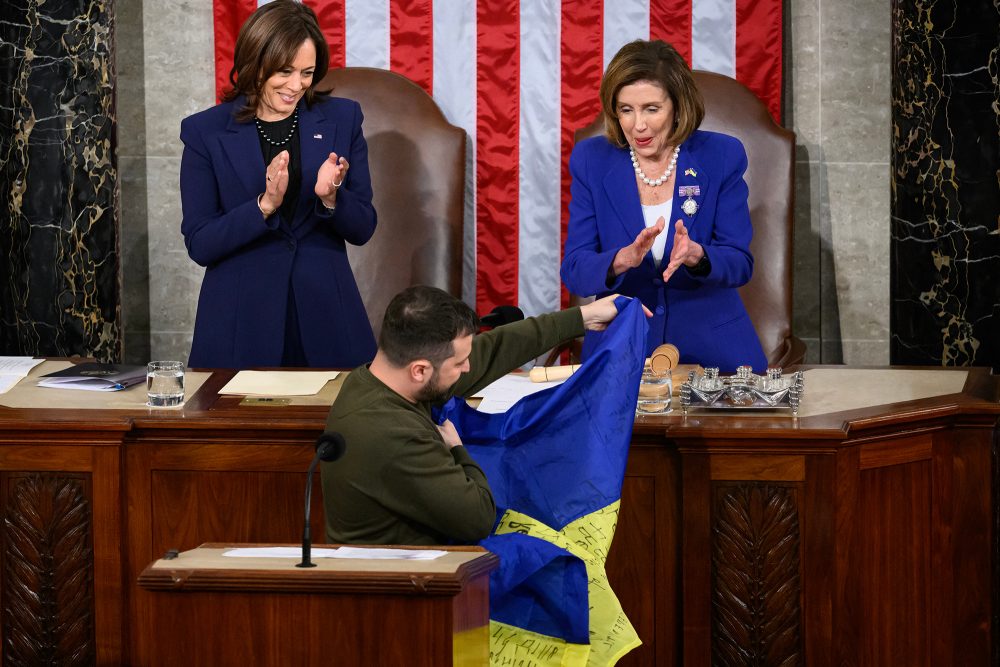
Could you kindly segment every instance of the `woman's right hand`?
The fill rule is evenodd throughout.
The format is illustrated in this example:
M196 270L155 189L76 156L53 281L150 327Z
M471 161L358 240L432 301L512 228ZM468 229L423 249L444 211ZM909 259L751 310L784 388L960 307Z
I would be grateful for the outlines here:
M260 206L264 210L276 211L281 205L288 186L288 169L289 155L287 150L279 153L274 157L266 169L266 189L261 197Z
M665 219L661 216L653 226L641 231L630 245L620 249L616 255L612 266L615 276L620 275L629 269L639 266L652 247L656 238L663 230L665 226Z

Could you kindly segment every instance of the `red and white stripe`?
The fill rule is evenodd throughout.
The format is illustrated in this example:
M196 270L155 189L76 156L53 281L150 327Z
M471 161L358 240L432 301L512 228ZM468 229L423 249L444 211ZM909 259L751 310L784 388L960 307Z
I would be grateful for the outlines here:
M734 76L757 93L778 120L781 106L782 0L560 0L316 0L305 0L317 13L331 48L331 66L364 66L386 68L409 77L433 95L449 120L469 133L466 191L465 297L481 314L500 304L518 304L528 315L558 309L563 298L558 272L565 231L569 184L567 166L574 130L590 123L599 112L598 89L603 68L622 44L637 38L660 38L672 43L693 67ZM216 71L219 91L226 83L237 29L262 0L214 0Z

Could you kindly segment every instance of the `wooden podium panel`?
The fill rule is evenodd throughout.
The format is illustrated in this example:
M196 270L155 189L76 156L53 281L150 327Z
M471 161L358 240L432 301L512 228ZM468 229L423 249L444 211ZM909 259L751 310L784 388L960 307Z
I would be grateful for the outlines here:
M148 594L148 607L135 631L146 638L140 644L149 650L133 656L136 665L200 665L216 667L254 665L389 665L482 667L488 664L489 572L498 565L498 557L479 548L452 548L443 558L431 561L370 561L315 559L318 567L307 569L293 567L297 559L224 558L218 544L181 553L176 559L156 561L143 571L138 583Z
M606 563L611 584L644 644L618 662L622 667L721 664L896 665L966 666L998 663L1000 480L1000 381L987 370L850 369L825 367L808 371L821 380L807 385L801 415L696 412L637 417L624 482L618 529ZM5 520L0 585L4 613L0 636L4 661L37 664L23 649L43 651L54 644L104 665L150 665L158 648L144 629L197 617L187 643L203 641L197 627L209 622L193 607L166 615L153 609L154 596L179 596L176 605L192 605L190 593L152 591L136 583L145 566L169 549L192 549L206 542L297 542L302 526L304 475L328 410L323 404L247 407L239 399L216 394L233 373L218 371L179 410L61 409L56 405L0 409L0 492ZM245 651L259 652L265 626L241 618L265 594L247 590L219 620L241 625ZM45 571L46 578L25 577L19 566L68 556L74 567ZM283 624L292 604L302 593L279 593L268 623ZM312 528L317 544L323 537L321 493L313 494ZM408 631L374 621L358 606L349 613L383 634ZM50 537L34 539L11 528L11 522L44 527ZM318 623L306 645L322 647L331 630ZM45 593L45 614L35 615L29 601ZM321 617L334 613L319 605L310 609Z

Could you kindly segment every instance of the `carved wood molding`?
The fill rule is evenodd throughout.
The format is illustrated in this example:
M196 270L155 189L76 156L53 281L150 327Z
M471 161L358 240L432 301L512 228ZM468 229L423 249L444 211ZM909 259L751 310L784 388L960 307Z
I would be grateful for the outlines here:
M779 665L783 667L803 664L798 509L795 487L764 483L741 482L715 484L712 535L712 664L717 665Z
M90 489L87 477L62 474L2 473L4 503L2 609L3 665L91 665L95 662L93 578L93 561Z

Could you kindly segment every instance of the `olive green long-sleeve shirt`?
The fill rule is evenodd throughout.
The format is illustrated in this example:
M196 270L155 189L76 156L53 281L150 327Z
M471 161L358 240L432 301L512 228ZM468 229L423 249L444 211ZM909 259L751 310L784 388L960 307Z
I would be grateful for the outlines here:
M376 378L366 366L349 373L327 419L327 430L341 432L347 445L342 459L322 465L322 475L327 541L336 543L421 545L476 542L489 534L495 519L495 505L486 477L462 445L448 449L431 417L431 403L411 403ZM502 326L473 338L469 372L463 374L451 391L451 395L466 397L567 339L582 335L584 328L578 307Z

